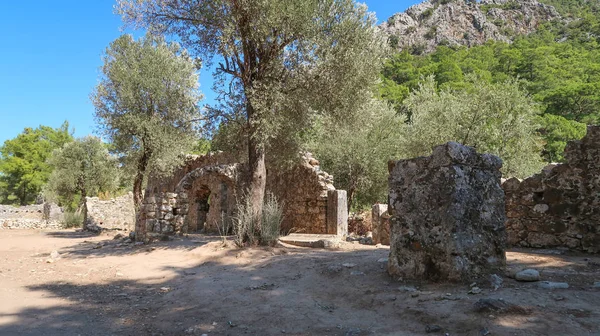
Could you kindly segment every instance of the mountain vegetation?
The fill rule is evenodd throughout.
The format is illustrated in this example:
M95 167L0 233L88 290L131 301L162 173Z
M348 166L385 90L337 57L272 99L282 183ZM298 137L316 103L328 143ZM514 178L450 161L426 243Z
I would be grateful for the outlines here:
M404 102L410 93L418 89L424 78L434 76L437 90L468 91L468 76L476 76L481 80L491 84L515 79L530 98L538 111L537 123L540 127L536 130L542 137L545 143L542 153L544 159L549 162L561 161L566 141L581 138L585 133L585 125L600 123L600 49L598 45L600 38L599 29L600 7L596 1L563 1L547 0L547 5L556 5L556 10L564 19L538 23L535 30L526 35L518 34L509 35L509 41L489 39L482 44L469 47L461 46L448 46L440 42L431 53L421 54L408 47L390 58L382 73L381 96L393 104L399 113L404 113ZM482 2L476 5L482 10L511 5L517 9L529 1L508 1L493 5Z

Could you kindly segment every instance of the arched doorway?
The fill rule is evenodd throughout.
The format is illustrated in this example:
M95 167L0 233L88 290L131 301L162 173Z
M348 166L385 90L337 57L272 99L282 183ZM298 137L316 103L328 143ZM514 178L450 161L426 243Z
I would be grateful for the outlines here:
M207 222L210 209L210 204L211 192L208 186L202 185L195 190L193 197L194 206L191 214L190 212L191 231L201 231L205 230Z
M186 174L178 184L176 190L176 194L180 196L178 202L178 207L184 209L179 217L182 232L217 232L219 229L219 224L225 220L229 220L234 213L236 205L237 185L237 165L217 165L198 168Z

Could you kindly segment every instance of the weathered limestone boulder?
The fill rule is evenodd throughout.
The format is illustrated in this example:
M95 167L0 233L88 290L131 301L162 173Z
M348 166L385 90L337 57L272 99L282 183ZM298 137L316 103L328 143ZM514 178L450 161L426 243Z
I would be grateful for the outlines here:
M474 278L496 273L505 266L505 246L506 242L504 200L504 193L500 186L502 161L498 157L487 154L478 154L473 148L452 142L434 148L432 156L399 161L390 163L389 192L389 212L391 216L391 241L388 271L391 275L404 278L434 280L469 281Z

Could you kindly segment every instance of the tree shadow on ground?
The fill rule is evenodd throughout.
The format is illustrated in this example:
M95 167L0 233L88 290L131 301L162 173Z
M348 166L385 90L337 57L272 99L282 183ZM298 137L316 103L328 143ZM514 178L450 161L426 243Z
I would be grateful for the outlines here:
M56 238L64 238L73 239L88 238L95 237L99 236L99 233L92 232L90 231L78 230L72 231L62 230L60 231L54 231L44 232L45 235Z
M580 292L569 290L560 293L570 298L541 308L535 304L548 294L531 289L504 288L497 291L488 290L484 296L469 296L465 285L396 282L386 274L385 267L379 260L387 255L387 249L336 251L317 249L275 248L219 249L216 237L193 238L204 242L200 247L191 239L157 244L156 249L178 249L187 257L188 252L211 254L189 267L164 266L161 270L170 272L170 276L158 282L123 279L91 284L49 282L26 287L29 291L64 300L63 304L43 308L27 307L9 317L12 321L0 326L0 335L199 335L392 335L481 335L486 329L493 335L574 335L590 332L600 332L598 312L586 308L600 301L600 291ZM482 297L501 298L529 309L529 314L512 314L478 313L473 311L473 304ZM64 258L78 258L84 256L102 257L138 253L97 249L81 251L73 247ZM443 331L428 333L427 328L437 324Z

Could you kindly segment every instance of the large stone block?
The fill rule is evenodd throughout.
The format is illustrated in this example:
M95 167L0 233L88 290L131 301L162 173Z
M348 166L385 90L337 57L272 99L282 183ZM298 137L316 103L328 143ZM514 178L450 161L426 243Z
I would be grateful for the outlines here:
M387 204L376 204L372 206L372 219L373 241L376 244L390 245L390 224Z
M327 216L326 225L328 234L335 234L339 236L346 236L348 233L348 221L347 194L345 190L329 190L328 193Z
M432 156L394 162L390 164L389 191L389 212L391 216L391 243L388 270L391 275L404 278L435 280L470 281L475 278L497 272L505 266L505 248L506 242L504 193L500 186L502 161L497 156L476 153L475 149L453 142L435 148Z

